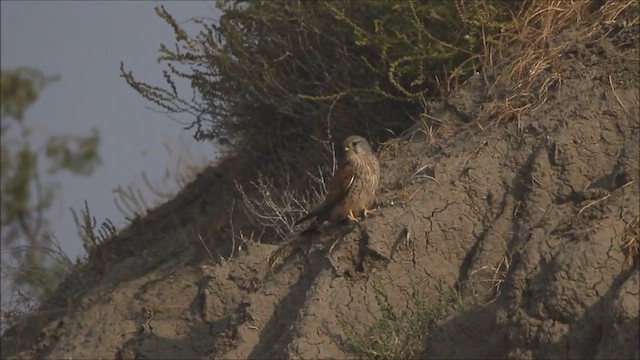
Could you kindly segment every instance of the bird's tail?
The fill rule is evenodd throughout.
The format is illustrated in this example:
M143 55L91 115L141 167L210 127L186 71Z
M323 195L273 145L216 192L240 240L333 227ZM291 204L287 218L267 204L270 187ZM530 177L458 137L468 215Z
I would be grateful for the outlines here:
M294 226L296 226L313 216L311 214L310 212L299 219L294 223Z
M298 225L303 222L313 217L316 217L325 211L326 205L327 204L321 204L308 212L308 213L299 219L294 223L294 226Z

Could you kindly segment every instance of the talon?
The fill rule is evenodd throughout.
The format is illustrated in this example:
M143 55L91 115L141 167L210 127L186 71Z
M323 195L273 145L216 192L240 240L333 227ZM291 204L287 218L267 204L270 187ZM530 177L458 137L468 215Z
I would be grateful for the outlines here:
M372 209L370 210L365 207L364 210L363 216L366 217L370 215L371 214L372 214L378 210L379 209Z
M347 216L348 219L355 222L359 222L360 220L355 217L352 210L350 210L348 215Z

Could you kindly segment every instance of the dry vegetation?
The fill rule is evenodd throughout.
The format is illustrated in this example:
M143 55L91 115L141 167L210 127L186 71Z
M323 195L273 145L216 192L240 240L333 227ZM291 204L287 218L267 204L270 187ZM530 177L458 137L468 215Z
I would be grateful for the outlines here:
M636 216L636 218L630 221L626 226L626 230L624 240L622 245L622 249L626 257L626 261L627 265L631 267L640 265L640 218Z
M419 97L445 95L439 85L452 72L459 78L473 73L476 65L471 59L483 51L482 34L496 34L511 23L509 11L513 4L485 1L474 2L472 6L463 6L463 2L318 2L293 1L287 2L259 2L240 5L229 1L219 1L218 6L224 13L217 25L207 18L192 19L203 30L191 36L163 7L157 11L175 30L178 42L175 50L163 46L161 59L168 67L165 77L168 87L164 88L143 83L122 68L122 77L143 96L168 112L188 112L197 117L193 124L197 138L209 138L231 146L254 159L264 176L275 178L279 173L270 170L274 162L284 166L278 170L314 172L317 166L325 164L326 145L353 133L359 133L373 140L382 140L409 127L413 121L408 115L420 109ZM175 93L173 83L186 80L197 89L197 97L184 99Z
M347 323L343 324L345 331L348 335L345 342L348 349L361 358L374 359L380 360L385 359L412 358L418 357L431 330L436 326L438 322L457 312L474 306L473 299L463 300L457 290L440 284L437 291L436 300L431 302L425 301L426 295L415 288L412 292L410 301L412 307L407 309L399 309L391 304L384 293L374 286L377 301L381 309L379 317L371 327L364 330Z

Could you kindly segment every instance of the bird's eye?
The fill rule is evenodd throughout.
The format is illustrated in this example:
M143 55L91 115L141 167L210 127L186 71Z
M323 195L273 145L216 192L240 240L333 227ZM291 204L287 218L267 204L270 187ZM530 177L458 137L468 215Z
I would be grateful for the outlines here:
M355 148L357 146L358 142L356 141L355 141L351 143L351 147Z

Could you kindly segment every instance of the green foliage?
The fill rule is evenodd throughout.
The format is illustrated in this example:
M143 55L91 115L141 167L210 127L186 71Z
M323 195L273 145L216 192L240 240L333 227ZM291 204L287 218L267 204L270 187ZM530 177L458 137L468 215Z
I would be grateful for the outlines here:
M49 83L58 79L58 77L46 77L39 71L35 69L25 68L21 68L7 71L3 70L1 72L2 81L0 89L1 93L0 97L1 119L12 118L18 121L22 121L25 112L31 104L37 100L40 91ZM3 121L3 131L6 124Z
M74 136L52 136L46 145L46 157L50 160L51 165L47 171L51 174L55 173L61 170L67 170L74 174L87 176L91 174L99 164L98 159L99 134L97 130L93 128L92 135L86 137Z
M47 77L37 70L28 68L19 68L1 71L1 142L0 150L1 176L0 199L2 234L1 247L9 252L3 254L3 274L9 274L13 287L38 299L50 293L57 285L64 273L62 269L70 263L52 236L45 211L50 208L55 198L55 190L59 185L50 177L62 172L87 176L101 163L98 152L99 136L95 128L90 136L52 135L42 144L34 144L33 132L25 118L26 111L36 101L41 90L57 77ZM40 169L47 164L47 174L46 181L40 177Z
M9 156L9 151L3 147L2 152L3 163L2 166L2 206L1 225L11 224L16 221L21 214L28 211L27 206L30 196L30 180L37 163L37 158L34 153L27 148L24 148L18 151L13 158ZM13 168L13 173L9 170Z
M411 311L407 308L399 309L393 306L387 296L378 288L374 286L377 301L380 307L380 316L373 325L364 331L350 331L345 328L345 333L349 334L345 340L346 349L361 358L380 359L416 358L424 347L424 340L435 326L437 322L442 320L449 316L466 308L470 304L465 304L456 289L446 289L440 284L437 288L437 297L432 301L427 301L425 295L414 288L411 298Z
M74 208L70 208L79 236L88 255L91 256L99 245L103 243L117 234L117 230L114 224L109 219L105 219L99 227L95 217L91 215L86 200L84 209L80 210L80 215Z
M248 1L218 1L217 6L222 14L218 21L205 17L192 19L188 24L200 28L196 35L190 35L185 23L177 21L162 7L155 10L175 31L176 46L161 46L158 61L167 65L164 73L165 87L147 84L138 80L121 65L121 75L133 89L165 111L194 115L195 138L231 142L241 151L250 153L259 165L274 161L283 162L300 171L313 169L322 160L309 155L324 150L320 140L333 141L354 133L369 137L374 141L402 131L414 121L410 118L420 109L420 98L425 95L435 95L453 72L458 76L470 74L473 69L471 60L482 53L483 34L498 33L510 18L509 10L519 5L511 2L476 1L463 6L467 2L445 1ZM189 82L194 92L188 98L177 92L177 81Z

